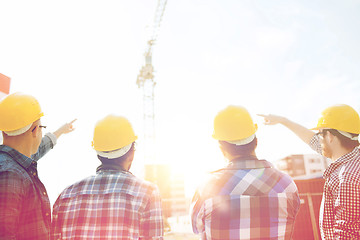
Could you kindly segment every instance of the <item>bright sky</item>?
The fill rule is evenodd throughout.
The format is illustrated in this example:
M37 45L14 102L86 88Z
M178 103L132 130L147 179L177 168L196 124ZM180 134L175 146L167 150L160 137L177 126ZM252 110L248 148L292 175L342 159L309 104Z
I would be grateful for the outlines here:
M281 126L264 126L255 113L270 113L284 115L310 128L316 124L317 117L324 108L335 103L346 103L360 111L360 30L360 2L355 0L333 1L326 0L308 1L228 0L224 1L206 0L169 0L164 16L157 43L153 50L153 62L156 82L155 95L157 154L159 161L171 164L181 171L185 170L190 193L206 172L221 167L224 163L216 141L211 138L213 118L217 112L230 104L243 105L254 115L254 120L259 123L257 156L273 161L290 154L313 153L308 147ZM66 122L76 118L76 131L60 138L57 146L39 164L40 177L46 186L52 203L65 187L94 173L99 163L91 146L92 134L95 122L110 113L126 116L132 122L139 137L138 151L133 170L136 175L140 175L142 132L142 91L136 87L136 78L143 63L148 31L146 26L151 24L157 0L114 1L72 0L55 1L51 0L14 0L0 2L0 72L12 78L11 92L21 91L34 95L40 102L45 115L42 121L49 131L53 131Z

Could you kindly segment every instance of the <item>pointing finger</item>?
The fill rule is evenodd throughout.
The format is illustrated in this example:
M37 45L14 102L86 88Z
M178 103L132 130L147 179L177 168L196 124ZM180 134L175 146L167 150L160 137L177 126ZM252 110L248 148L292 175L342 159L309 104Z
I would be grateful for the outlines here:
M77 119L76 118L69 123L69 124L73 124Z

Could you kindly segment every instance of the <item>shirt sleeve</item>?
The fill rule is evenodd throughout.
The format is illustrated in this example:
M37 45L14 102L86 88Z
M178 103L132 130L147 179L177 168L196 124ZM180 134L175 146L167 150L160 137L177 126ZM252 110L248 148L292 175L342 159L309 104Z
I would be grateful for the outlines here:
M198 191L196 191L192 200L190 212L192 225L193 231L196 234L202 233L205 231L205 227L203 217L204 214L203 202L201 199L201 197Z
M37 161L41 158L53 148L56 144L57 140L55 135L51 133L46 133L42 140L37 152L33 155L30 157L34 160Z
M0 172L0 239L5 239L9 240L16 239L17 226L19 222L19 218L20 212L19 208L22 204L22 201L25 195L23 187L23 179L17 174L10 171Z
M155 186L146 205L144 213L142 214L142 218L140 221L140 239L143 240L162 240L163 238L163 226L162 209L160 196L158 188Z
M311 139L309 145L313 150L322 155L322 148L320 143L319 136L315 134L314 135Z
M59 220L59 213L58 215L59 209L59 198L55 203L53 207L52 221L51 224L51 234L50 239L52 240L56 240L61 239L61 224Z

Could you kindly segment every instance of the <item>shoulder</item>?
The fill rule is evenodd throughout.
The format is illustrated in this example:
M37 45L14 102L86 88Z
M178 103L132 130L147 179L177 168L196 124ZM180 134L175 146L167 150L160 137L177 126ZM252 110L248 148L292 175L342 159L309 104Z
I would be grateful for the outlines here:
M91 186L92 186L95 180L95 176L90 176L75 183L65 188L61 193L59 197L60 198L70 198L75 196L79 194L80 193L85 193L83 194L90 193L89 190L92 189L88 187Z
M9 193L18 194L22 195L27 193L27 192L32 190L33 181L27 172L19 165L15 161L10 158L6 158L0 157L0 191Z
M297 192L297 187L292 177L286 173L281 171L273 166L271 168L267 168L266 171L268 171L266 174L268 178L275 179L277 179L276 183L274 186L274 188L284 192Z
M359 148L355 148L351 153L347 154L344 158L346 159L345 163L341 164L345 171L349 172L353 172L357 174L359 174L360 172L360 152Z
M140 195L140 194L154 191L158 191L157 186L154 184L136 177L129 173L120 173L116 174L99 174L86 178L75 183L63 190L59 197L61 199L69 198L73 198L80 195L98 195L119 193L128 194L136 196Z
M360 171L359 168L360 170L360 150L359 148L355 148L352 153L351 153L349 157L350 159L351 160L347 162L347 164L348 166L354 168L358 171Z
M230 176L235 171L233 170L229 170L225 168L224 168L205 174L203 178L199 183L197 188L196 193L203 198L207 198L214 195L218 193L223 186L228 182Z
M136 176L131 174L127 174L126 176L127 182L126 182L129 193L130 192L136 195L139 194L136 192L140 192L148 194L153 193L158 193L159 191L159 189L157 185L156 184L146 180L140 178Z
M344 164L339 170L339 176L340 178L349 179L349 181L354 183L355 184L359 185L360 183L360 154L356 154L352 159Z
M5 153L1 152L0 153L0 175L2 176L6 174L6 175L11 176L15 178L25 179L30 178L25 169L21 166L14 160L13 160L11 156Z

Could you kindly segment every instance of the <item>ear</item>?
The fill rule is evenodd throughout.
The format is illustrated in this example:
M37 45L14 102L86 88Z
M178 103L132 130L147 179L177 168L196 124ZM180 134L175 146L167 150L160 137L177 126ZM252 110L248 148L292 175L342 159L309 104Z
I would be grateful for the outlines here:
M331 135L331 132L328 131L327 134L330 144L331 143L335 140L336 136L335 137L332 133Z
M133 161L134 157L134 152L136 151L132 151L129 155L127 159L126 160L131 163Z
M224 149L222 145L219 146L222 153L225 158L229 157L228 156L228 154Z
M225 152L221 144L219 144L219 147L222 153L224 154Z
M123 167L127 169L127 170L131 170L130 169L132 165L132 163L134 159L134 150L126 159L123 165Z

